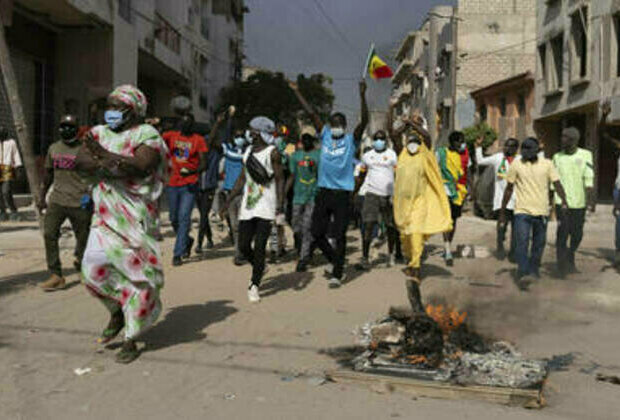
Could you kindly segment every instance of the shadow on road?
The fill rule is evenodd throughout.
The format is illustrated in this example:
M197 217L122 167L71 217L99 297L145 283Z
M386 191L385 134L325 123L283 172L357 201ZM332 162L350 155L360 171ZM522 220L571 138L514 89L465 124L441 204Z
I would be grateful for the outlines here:
M49 271L47 269L34 272L22 273L17 275L9 276L0 279L0 296L11 293L17 292L22 288L28 286L34 286L46 280L50 275ZM66 278L77 273L75 269L72 268L63 270L63 274ZM66 286L63 290L67 290L80 284L79 279L78 281L68 282Z
M203 340L208 336L203 330L211 325L225 320L239 310L231 305L232 301L228 300L220 300L200 304L180 306L172 308L167 312L164 319L158 323L141 338L147 343L146 352L154 351L180 344Z
M287 290L302 291L311 283L314 277L314 274L309 272L302 273L292 272L293 273L288 273L269 278L261 285L261 297L268 297Z

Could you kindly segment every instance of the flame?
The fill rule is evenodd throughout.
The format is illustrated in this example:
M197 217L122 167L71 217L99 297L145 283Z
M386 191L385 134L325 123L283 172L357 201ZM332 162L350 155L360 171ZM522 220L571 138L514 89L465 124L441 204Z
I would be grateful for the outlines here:
M433 306L431 305L427 305L426 310L427 315L437 322L444 333L447 334L454 330L464 323L467 316L467 312L459 312L453 308L446 308L442 305Z

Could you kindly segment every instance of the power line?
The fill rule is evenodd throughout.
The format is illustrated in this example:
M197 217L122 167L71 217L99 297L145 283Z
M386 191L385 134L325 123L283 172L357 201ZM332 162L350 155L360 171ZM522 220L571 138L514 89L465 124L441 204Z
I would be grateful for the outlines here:
M347 46L352 54L355 55L353 52L357 49L349 40L346 36L340 29L325 10L319 0L313 0L314 4L315 4L319 11L331 26L332 28L340 38Z

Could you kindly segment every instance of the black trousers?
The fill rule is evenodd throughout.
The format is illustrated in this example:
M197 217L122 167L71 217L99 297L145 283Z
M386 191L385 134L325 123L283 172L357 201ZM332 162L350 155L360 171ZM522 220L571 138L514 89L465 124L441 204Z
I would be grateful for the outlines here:
M555 212L558 216L558 224L556 240L556 253L558 266L561 271L575 267L575 254L583 238L583 229L585 222L586 209L572 209L562 210L558 205Z
M497 250L503 250L507 232L508 228L508 225L510 225L510 242L509 255L514 257L514 253L516 248L516 235L514 227L514 210L506 210L506 224L502 225L498 223L497 228ZM496 212L496 218L500 217L499 216L499 211Z
M333 276L339 279L342 278L344 266L346 247L346 234L349 221L350 211L350 200L351 192L343 190L333 190L320 188L315 199L315 205L312 222L312 227L311 231L315 245L322 251L325 256L334 266ZM332 231L336 244L336 249L333 248L328 241L327 236L330 218L332 221Z
M214 189L209 189L202 191L197 191L196 196L196 200L200 216L199 228L197 242L198 247L202 247L205 235L206 235L208 241L212 241L213 237L209 221L209 214L211 210L215 196L216 190Z
M12 213L17 213L17 209L14 202L13 195L12 186L13 180L7 180L9 181L0 182L0 213L5 213L8 207Z
M259 287L265 268L265 263L266 245L272 229L272 221L260 218L254 218L249 220L243 220L239 222L238 244L240 253L245 259L251 263L253 268L251 282Z

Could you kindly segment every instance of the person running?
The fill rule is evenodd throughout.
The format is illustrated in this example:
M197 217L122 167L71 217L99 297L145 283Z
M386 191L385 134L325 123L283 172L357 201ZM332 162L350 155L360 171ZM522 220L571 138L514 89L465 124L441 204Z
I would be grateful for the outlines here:
M364 225L363 244L363 257L360 265L363 270L370 270L369 253L374 231L380 220L385 224L387 230L388 254L388 267L394 266L394 250L398 233L394 227L392 198L394 183L394 171L398 159L395 151L387 147L387 133L383 130L379 130L373 135L373 148L362 156L361 162L363 166L361 182L365 182L366 192L362 209L362 221Z
M321 149L321 157L319 165L318 190L315 200L315 207L312 224L312 233L316 246L321 250L333 267L330 271L329 288L339 288L343 282L346 245L346 233L349 222L351 195L355 187L353 159L369 120L369 113L366 101L366 81L361 81L359 87L361 106L361 122L355 129L353 135L346 133L347 121L343 113L332 114L327 125L324 125L319 116L304 98L296 83L289 82L291 88L304 108L311 116L316 129L320 133ZM329 221L332 216L335 236L335 248L329 244L327 237Z
M224 158L224 181L222 187L221 203L225 203L234 187L243 170L243 156L248 144L244 131L240 129L235 129L234 135L223 140L219 137L214 139L213 147L217 148L221 148ZM239 193L231 200L225 213L222 213L222 220L227 220L232 241L235 249L234 264L239 266L245 263L238 246L239 224L239 214L242 197ZM232 119L230 119L228 124L232 128Z
M613 194L614 204L613 215L616 220L615 233L615 248L614 265L616 269L620 269L620 157L618 157L617 168L617 174L614 185ZM617 152L620 152L620 140L612 136L609 132L609 127L607 121L608 116L611 112L611 105L608 100L601 103L601 118L598 127L598 131L599 139L608 141L614 146Z
M498 153L488 156L483 156L482 145L483 138L476 139L476 163L480 166L492 166L495 174L494 183L494 188L493 209L496 218L499 218L499 213L501 209L503 196L507 185L506 177L512 163L515 159L519 148L519 143L517 139L510 138L505 141L503 152ZM504 245L508 223L510 223L511 234L510 241L510 249L507 256L512 263L514 261L515 241L514 216L514 208L515 198L513 196L507 205L506 212L506 216L507 224L497 224L497 257L500 261L506 258L506 253Z
M59 132L61 140L54 143L49 147L45 163L45 174L37 205L40 211L47 209L44 219L44 238L47 262L50 278L39 286L46 291L62 290L67 282L63 276L58 244L62 224L69 219L76 238L76 243L74 267L79 271L89 235L92 212L89 183L81 173L76 170L76 159L81 146L78 136L78 123L76 117L72 115L65 115L60 119ZM52 185L53 189L49 199L49 206L46 202L47 193Z
M259 287L265 271L265 259L266 247L273 223L284 223L283 205L284 201L284 182L281 157L274 144L274 134L275 126L273 121L266 117L260 116L251 120L249 125L248 140L251 146L245 151L243 158L244 169L220 212L225 213L236 196L243 193L239 215L239 249L244 258L252 264L252 274L248 290L248 298L251 303L256 303L260 301Z
M205 161L206 169L200 173L196 199L200 215L200 220L195 253L199 255L203 253L202 245L206 234L207 242L207 250L214 247L212 230L209 221L209 217L215 198L218 186L220 161L222 156L222 150L221 141L215 141L219 135L218 131L222 122L228 117L228 122L224 138L230 138L231 124L231 119L235 111L234 107L231 108L220 114L217 118L206 141L207 151Z
M13 181L21 176L18 172L23 171L23 165L16 140L9 137L9 133L6 127L0 126L0 221L19 221L19 214L13 198ZM10 219L7 213L7 208L11 211Z
M194 119L191 114L186 114L181 119L179 130L164 132L163 137L172 156L172 173L169 180L168 186L169 216L176 238L173 254L172 266L178 266L182 264L182 258L189 258L194 241L190 235L191 225L191 215L194 207L196 195L198 191L198 174L206 169L206 158L207 148L204 138L192 132Z
M312 240L311 227L317 189L319 164L320 160L320 150L316 149L317 134L315 129L309 125L302 129L301 134L302 149L293 153L289 159L289 166L290 176L287 181L286 192L293 190L293 197L292 222L299 259L296 269L297 272L306 272L311 256Z
M147 102L145 95L133 85L123 85L116 88L108 97L108 109L105 113L106 125L95 126L86 138L77 158L77 168L93 176L95 183L92 193L94 205L94 216L86 249L82 263L82 279L88 290L104 304L111 314L109 323L102 333L99 342L108 343L124 329L124 342L115 360L120 363L128 363L140 356L135 340L156 321L161 312L160 291L165 283L159 246L153 234L157 215L155 203L163 191L168 169L168 150L164 141L152 126L140 123L146 112Z
M550 213L550 190L552 185L560 199L561 205L560 213L568 208L566 196L557 171L552 162L545 158L540 158L538 140L530 137L521 144L521 159L513 161L506 179L508 184L505 191L500 212L500 224L507 224L506 208L514 192L516 196L514 215L514 227L516 234L516 241L515 256L518 264L517 285L522 290L526 290L535 279L540 277L540 267L545 246L548 217Z
M559 174L560 180L566 194L568 209L563 211L559 208L562 202L557 193L554 200L557 207L558 223L556 241L557 266L559 275L562 279L568 274L578 273L575 263L575 254L583 238L583 228L585 223L586 207L593 213L595 209L593 156L591 152L578 147L580 136L579 130L573 126L562 130L561 143L562 150L553 156L552 161ZM570 237L570 246L566 245Z
M448 266L453 266L453 258L451 246L456 230L457 221L462 216L462 207L467 194L467 186L461 181L465 174L461 154L466 148L465 139L463 133L458 131L453 131L449 137L449 146L439 148L436 153L440 169L444 184L445 191L449 199L452 219L453 222L452 229L444 234L444 243L445 245L444 256L445 261Z
M424 312L421 300L419 288L422 280L421 265L425 243L431 235L450 231L452 227L452 222L449 203L444 188L442 179L437 161L432 151L430 136L423 126L421 118L417 117L407 124L402 136L406 145L403 149L401 138L395 138L395 150L399 152L398 162L396 168L393 199L395 224L401 236L403 251L409 262L404 272L408 277L406 284L410 302L413 310Z

